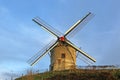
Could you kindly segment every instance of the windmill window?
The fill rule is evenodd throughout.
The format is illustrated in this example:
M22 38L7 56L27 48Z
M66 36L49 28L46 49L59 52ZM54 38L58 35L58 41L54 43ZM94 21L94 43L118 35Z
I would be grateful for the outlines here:
M65 58L65 54L63 52L61 55L61 58Z

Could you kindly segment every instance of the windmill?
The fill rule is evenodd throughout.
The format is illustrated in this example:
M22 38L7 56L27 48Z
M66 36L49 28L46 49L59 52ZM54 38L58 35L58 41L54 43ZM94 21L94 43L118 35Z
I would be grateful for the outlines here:
M73 36L75 32L79 31L90 19L93 15L90 11L89 13L80 20L79 20L69 29L64 33L66 34L63 34L55 29L49 25L47 24L38 17L34 18L33 21L39 25L41 27L46 30L54 36L58 38L57 39L56 41L52 41L46 46L35 55L31 58L28 61L29 64L31 64L31 66L38 62L42 57L49 53L50 53L50 60L51 58L50 63L51 61L50 66L50 70L54 71L57 70L73 69L76 68L76 55L77 53L75 52L80 52L78 53L87 58L87 60L89 60L93 62L96 62L96 60L90 56L85 52L79 48L75 45L69 40L66 38Z

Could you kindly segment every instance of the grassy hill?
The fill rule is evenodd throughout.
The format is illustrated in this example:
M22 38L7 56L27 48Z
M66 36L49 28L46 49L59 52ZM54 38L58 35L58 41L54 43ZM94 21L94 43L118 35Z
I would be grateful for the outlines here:
M54 71L46 72L42 73L32 74L32 72L31 72L24 76L16 79L17 80L120 80L120 69L103 69L97 70L91 69L93 70L89 69L77 69L75 70L70 70L58 71Z

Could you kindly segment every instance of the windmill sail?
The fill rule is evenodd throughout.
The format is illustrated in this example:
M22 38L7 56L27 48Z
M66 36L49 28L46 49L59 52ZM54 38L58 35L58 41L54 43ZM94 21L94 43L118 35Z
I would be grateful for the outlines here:
M69 38L73 37L77 32L78 32L90 21L94 15L93 14L89 12L87 15L80 20L79 20L71 27L70 28L67 32L66 30L65 36Z
M82 54L94 62L96 62L96 60L90 56L85 52L80 49L74 45L74 44L67 40L66 43L73 47L74 48Z
M41 58L47 54L47 53L57 45L57 40L56 42L53 40L48 44L35 55L28 60L28 63L32 65L31 66L38 62L40 58Z
M89 65L92 64L94 63L92 62L87 58L83 55L78 52L76 57L84 62Z
M44 21L38 17L37 17L33 19L34 22L41 26L41 27L49 32L56 37L58 37L62 35L63 35L63 34L48 24Z

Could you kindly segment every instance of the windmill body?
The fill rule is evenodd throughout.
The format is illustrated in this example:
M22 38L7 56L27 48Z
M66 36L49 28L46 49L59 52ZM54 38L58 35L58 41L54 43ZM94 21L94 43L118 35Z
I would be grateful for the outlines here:
M50 59L51 57L51 61L50 70L54 71L57 70L62 70L71 69L75 69L76 67L76 50L70 46L66 44L63 42L59 42L57 46L55 48L50 51L51 55Z
M76 52L80 52L78 53L82 55L85 57L94 62L96 62L96 60L90 56L85 52L72 43L71 41L67 39L69 37L74 35L72 34L80 30L83 26L84 25L87 23L90 18L92 14L90 13L87 14L87 15L80 20L79 20L64 33L66 34L63 34L55 29L49 25L47 24L39 18L38 17L33 19L33 21L39 25L41 27L46 30L58 39L55 41L53 41L50 43L36 54L36 55L29 59L28 62L29 64L30 62L31 66L38 62L41 58L50 52L50 70L53 71L59 70L74 69L76 68Z

